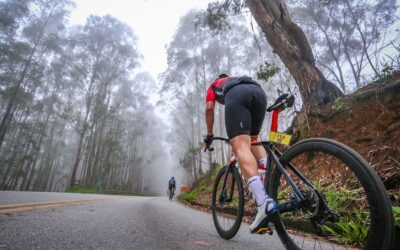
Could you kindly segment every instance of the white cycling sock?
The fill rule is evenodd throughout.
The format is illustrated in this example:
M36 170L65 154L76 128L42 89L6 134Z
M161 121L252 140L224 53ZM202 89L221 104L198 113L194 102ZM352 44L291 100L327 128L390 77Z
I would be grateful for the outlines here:
M259 176L253 176L248 179L247 183L252 193L253 197L256 201L257 206L261 206L265 201L268 196L261 181Z

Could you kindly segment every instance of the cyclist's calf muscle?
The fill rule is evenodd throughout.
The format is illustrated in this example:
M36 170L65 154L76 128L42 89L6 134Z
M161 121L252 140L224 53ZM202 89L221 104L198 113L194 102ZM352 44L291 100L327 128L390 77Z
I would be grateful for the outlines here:
M263 146L261 145L254 145L256 146L251 146L251 150L253 154L256 158L257 162L262 158L266 157L267 154ZM255 142L258 141L258 135L251 135L251 142Z

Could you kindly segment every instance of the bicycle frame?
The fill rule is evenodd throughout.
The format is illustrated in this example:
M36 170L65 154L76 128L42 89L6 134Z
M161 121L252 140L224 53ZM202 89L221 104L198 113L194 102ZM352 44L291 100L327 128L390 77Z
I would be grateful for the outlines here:
M265 182L269 183L271 179L270 175L272 167L272 161L274 162L277 168L285 178L292 189L296 200L295 202L289 202L281 204L279 208L280 212L286 212L295 210L301 206L306 200L305 198L286 170L285 168L279 160L282 155L282 153L277 150L274 143L269 141L257 141L250 144L253 146L263 146L267 153L267 162L265 178ZM290 161L287 165L290 170L296 175L308 186L320 196L319 198L322 198L324 207L331 211L329 207L326 203L324 197L320 193L314 186ZM222 187L220 191L220 202L225 201L229 202L223 193L225 191L224 189L227 180L228 174L232 167L236 167L237 159L232 152L232 156L225 173ZM277 109L273 111L272 116L271 127L270 132L277 132L278 124L278 119L279 113L283 110ZM214 137L213 140L220 140L224 141L229 142L229 140L225 138L219 137ZM229 197L232 197L234 185L234 178L232 183Z
M296 199L295 202L291 201L279 205L279 210L281 213L286 212L293 211L301 207L303 203L307 201L293 180L288 173L286 169L279 160L279 158L282 154L275 147L273 142L268 141L264 141L258 142L252 142L252 146L263 146L267 152L267 157L268 157L266 169L265 182L268 183L272 180L270 175L272 167L272 162L274 162L276 166L281 173L285 178L292 189L294 195ZM223 184L220 191L219 202L230 202L234 191L234 179L232 179L232 184L229 191L229 196L226 195L225 190L226 183L228 176L229 171L233 171L231 169L236 166L237 161L236 157L233 154L224 174ZM287 167L318 195L320 199L324 202L322 204L326 210L327 209L329 214L332 211L326 203L325 198L321 194L314 186L291 162L287 163ZM214 139L227 141L227 139L219 137L215 137Z

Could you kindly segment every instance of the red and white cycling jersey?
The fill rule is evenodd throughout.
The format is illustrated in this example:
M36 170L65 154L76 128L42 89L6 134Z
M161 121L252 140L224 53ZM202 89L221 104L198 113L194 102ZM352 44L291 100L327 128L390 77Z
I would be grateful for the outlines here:
M218 79L212 83L209 87L207 91L206 100L206 102L211 102L215 103L215 101L216 101L221 104L224 104L223 92L222 87L227 80L231 78L229 77L224 77L226 78L222 78Z

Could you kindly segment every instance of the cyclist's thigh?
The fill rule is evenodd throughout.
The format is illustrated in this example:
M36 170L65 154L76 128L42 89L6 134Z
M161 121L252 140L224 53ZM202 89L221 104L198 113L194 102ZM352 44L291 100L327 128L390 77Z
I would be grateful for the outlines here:
M225 97L225 120L226 130L229 140L238 135L250 135L250 131L252 126L251 121L251 112L248 107L251 105L251 92L248 92L246 86L243 84L236 86L229 90Z
M254 91L253 93L253 97L251 109L251 128L250 135L258 135L260 132L265 117L267 102L267 98L265 93L260 86L252 85Z

